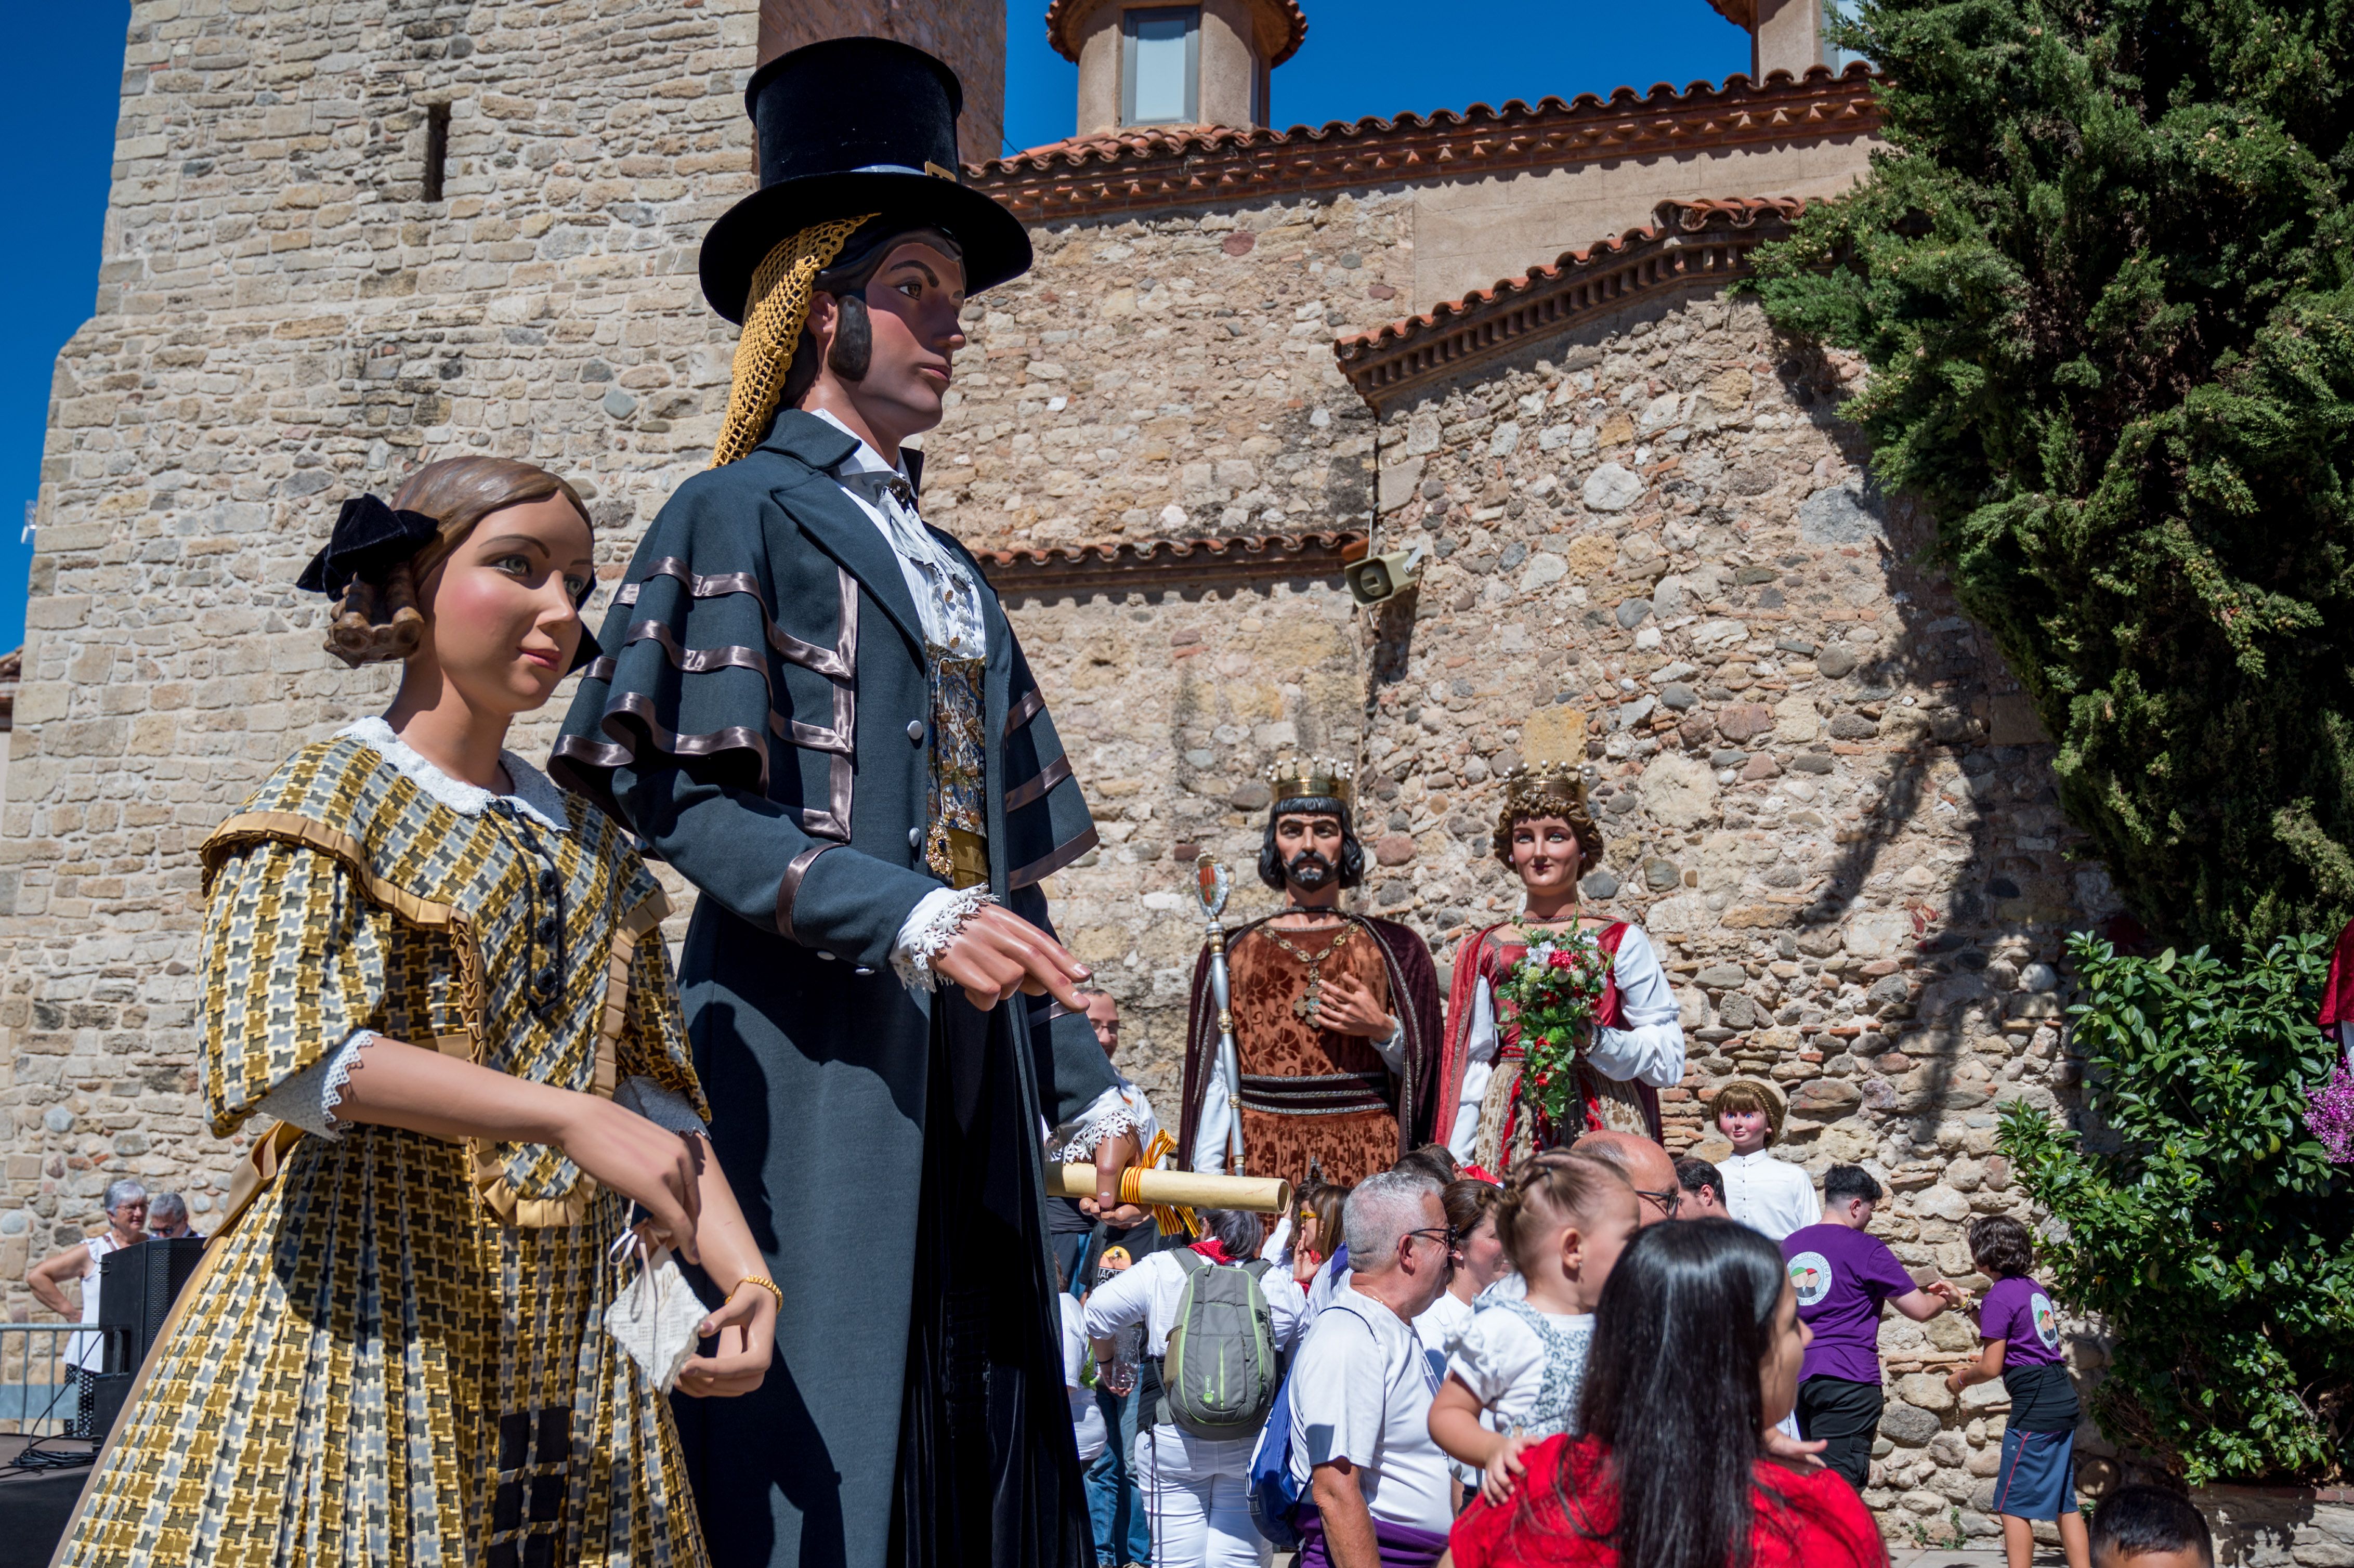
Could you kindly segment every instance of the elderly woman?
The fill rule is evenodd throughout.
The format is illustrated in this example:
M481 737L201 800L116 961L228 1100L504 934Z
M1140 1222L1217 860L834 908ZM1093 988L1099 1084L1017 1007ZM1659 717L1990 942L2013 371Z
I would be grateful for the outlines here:
M108 1185L102 1202L110 1229L41 1262L28 1272L28 1284L42 1305L63 1317L73 1317L75 1308L61 1288L65 1278L80 1281L80 1322L92 1329L99 1322L101 1266L105 1255L144 1241L150 1194L136 1179L123 1179ZM90 1429L92 1380L104 1369L103 1335L91 1331L74 1335L67 1347L68 1380L77 1390L77 1407L69 1435L87 1437L100 1435Z

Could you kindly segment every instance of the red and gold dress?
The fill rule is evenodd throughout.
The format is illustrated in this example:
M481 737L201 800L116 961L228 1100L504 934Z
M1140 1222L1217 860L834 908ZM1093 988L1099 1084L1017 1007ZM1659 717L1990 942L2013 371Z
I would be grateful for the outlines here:
M1521 1091L1521 1064L1525 1056L1512 1004L1496 995L1497 983L1529 952L1529 933L1516 922L1487 927L1466 940L1458 950L1447 1009L1448 1026L1439 1070L1441 1093L1435 1120L1455 1156L1500 1176L1532 1150L1568 1142L1585 1131L1619 1130L1659 1139L1661 1132L1658 1091L1681 1082L1684 1048L1675 1000L1645 932L1623 921L1589 928L1589 933L1612 961L1590 1044L1577 1057L1576 1075L1581 1126L1555 1128Z

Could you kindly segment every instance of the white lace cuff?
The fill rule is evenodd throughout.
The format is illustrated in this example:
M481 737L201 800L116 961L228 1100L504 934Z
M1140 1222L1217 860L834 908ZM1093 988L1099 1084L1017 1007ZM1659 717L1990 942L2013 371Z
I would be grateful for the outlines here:
M985 887L959 890L941 887L925 895L909 913L892 948L890 960L895 972L908 990L928 992L938 989L941 981L929 967L981 907L995 901Z
M352 1073L359 1066L359 1052L380 1037L375 1031L363 1029L353 1032L334 1053L278 1084L257 1103L258 1111L330 1141L340 1140L340 1125L334 1114L342 1100Z
M1150 1143L1159 1128L1158 1120L1142 1089L1127 1083L1106 1090L1079 1113L1046 1134L1046 1157L1049 1163L1092 1162L1097 1148L1108 1139L1127 1131L1135 1131L1140 1145Z
M613 1095L614 1105L635 1113L666 1129L687 1135L709 1137L708 1127L695 1110L687 1097L644 1075L635 1075L622 1083Z

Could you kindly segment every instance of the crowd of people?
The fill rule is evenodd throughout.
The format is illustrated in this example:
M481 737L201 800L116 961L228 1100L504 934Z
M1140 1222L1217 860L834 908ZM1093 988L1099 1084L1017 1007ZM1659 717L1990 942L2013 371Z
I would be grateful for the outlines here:
M1297 1545L1299 1568L1516 1568L1524 1564L1880 1564L1888 1552L1864 1503L1883 1397L1878 1337L1884 1307L1919 1321L1974 1306L1963 1283L1917 1279L1870 1228L1884 1190L1862 1167L1834 1164L1819 1179L1777 1155L1784 1101L1771 1085L1735 1080L1711 1105L1729 1157L1672 1160L1655 1140L1606 1129L1525 1155L1504 1180L1429 1145L1348 1188L1310 1174L1276 1224L1232 1210L1195 1214L1200 1233L1161 1235L1150 1215L1071 1203L1066 1371L1103 1564L1267 1568L1278 1542ZM1980 1351L1949 1376L1952 1390L1999 1379L2010 1399L1993 1489L2009 1563L2025 1568L2038 1520L2052 1523L2071 1568L2166 1568L2212 1562L2206 1528L2186 1499L2145 1488L2119 1489L2088 1526L2077 1509L2073 1444L2080 1416L2048 1291L2034 1279L2033 1235L2015 1218L1990 1214L1969 1228ZM1248 1271L1284 1379L1257 1430L1210 1440L1173 1419L1157 1381L1187 1319L1190 1281L1216 1267ZM1113 1008L1091 1007L1108 1052L1117 1041ZM1132 1430L1125 1456L1104 1435Z

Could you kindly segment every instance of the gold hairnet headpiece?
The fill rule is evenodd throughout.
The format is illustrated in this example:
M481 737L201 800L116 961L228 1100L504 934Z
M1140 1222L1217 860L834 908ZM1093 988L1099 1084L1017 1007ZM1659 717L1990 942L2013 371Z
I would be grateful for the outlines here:
M774 247L755 270L733 366L727 410L710 466L723 466L748 454L758 443L775 413L804 329L817 274L832 263L852 234L876 215L869 214L811 225Z

